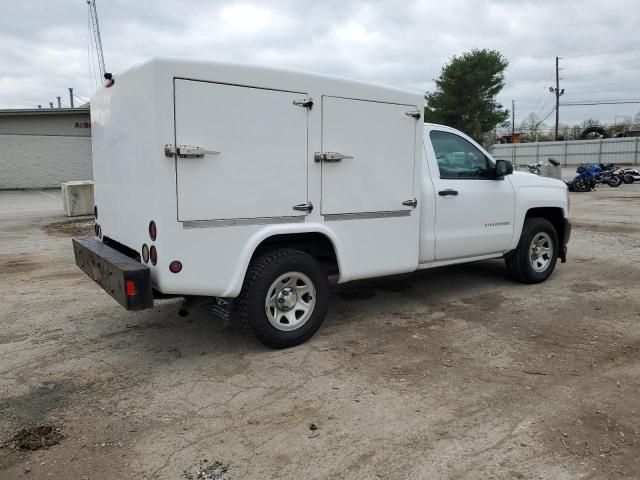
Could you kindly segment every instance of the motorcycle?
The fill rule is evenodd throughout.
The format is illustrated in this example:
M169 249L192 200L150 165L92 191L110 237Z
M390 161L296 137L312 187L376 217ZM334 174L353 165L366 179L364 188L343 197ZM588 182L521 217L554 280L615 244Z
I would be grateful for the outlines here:
M623 168L621 173L622 175L622 181L626 184L631 184L635 182L636 181L640 181L640 169L627 168Z
M601 165L589 165L585 166L579 166L576 170L577 176L570 182L566 182L569 189L569 191L584 192L594 191L598 184L597 180L602 170Z
M528 173L531 173L537 175L541 175L541 170L540 172L539 164L535 163L537 164L528 164L526 165L528 169Z
M537 162L539 163L531 164L527 164L528 172L537 175L542 175L540 168L540 166L545 165L545 163L543 162ZM554 166L559 166L560 162L552 158L548 158L548 163Z
M600 164L601 169L602 169L596 180L597 183L605 183L611 187L616 187L620 186L623 182L623 176L619 173L620 169L614 164L608 164L606 165Z

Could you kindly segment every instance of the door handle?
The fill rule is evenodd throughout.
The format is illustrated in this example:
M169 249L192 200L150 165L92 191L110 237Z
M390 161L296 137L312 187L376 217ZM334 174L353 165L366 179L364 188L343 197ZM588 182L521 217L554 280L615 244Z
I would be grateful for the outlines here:
M447 189L445 190L440 191L437 193L441 196L457 196L459 191L451 189Z
M412 198L414 199L403 201L402 204L404 206L410 206L414 208L418 207L417 206L417 200L416 198Z
M177 155L180 158L201 158L205 155L218 155L222 152L216 151L206 150L201 147L193 146L189 146L183 145L176 147L172 145L165 145L165 156L170 157Z
M314 159L316 163L322 161L331 163L334 162L339 162L345 159L353 159L353 156L346 155L336 152L316 152L314 155Z
M309 203L295 205L291 208L296 211L304 211L308 213L311 213L313 209L313 205L311 202L307 202Z

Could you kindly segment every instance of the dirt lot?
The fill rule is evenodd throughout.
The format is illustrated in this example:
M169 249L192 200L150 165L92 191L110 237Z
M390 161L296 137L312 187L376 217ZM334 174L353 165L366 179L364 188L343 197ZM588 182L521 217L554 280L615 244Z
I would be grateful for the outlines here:
M178 317L179 301L159 301L151 312L127 313L74 266L69 235L90 227L90 222L64 226L57 192L0 192L0 443L0 478L177 479L200 478L255 479L280 478L290 479L581 478L640 478L640 184L603 188L594 193L572 195L573 236L567 261L544 285L524 286L505 279L501 261L484 262L335 287L329 315L318 335L302 347L274 352L248 340L234 324L225 324L204 310L185 319ZM23 436L36 435L34 450L22 450L13 435L24 427ZM51 426L41 446L34 427Z

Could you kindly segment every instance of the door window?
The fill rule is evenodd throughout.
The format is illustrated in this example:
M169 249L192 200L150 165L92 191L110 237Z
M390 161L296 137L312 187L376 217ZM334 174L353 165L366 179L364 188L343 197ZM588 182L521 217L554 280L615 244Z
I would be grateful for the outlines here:
M435 152L441 179L487 179L491 178L491 172L492 164L484 154L476 147L464 138L452 133L434 130L430 132L430 138Z

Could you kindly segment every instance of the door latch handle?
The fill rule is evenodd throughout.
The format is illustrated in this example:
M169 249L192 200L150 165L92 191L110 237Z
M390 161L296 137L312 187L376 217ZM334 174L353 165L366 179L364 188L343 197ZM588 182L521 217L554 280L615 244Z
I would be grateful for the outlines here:
M183 145L176 147L168 143L165 147L165 156L170 157L177 155L180 158L201 158L205 155L218 155L222 152L217 151L207 150L200 147L189 146Z
M413 110L405 112L405 116L406 115L413 118L418 120L419 119L421 118L421 112L418 110Z
M410 206L414 208L416 208L418 203L416 198L413 199L404 201L402 203L403 206Z
M297 106L308 108L310 111L312 108L314 103L312 98L308 97L303 99L293 100L293 104Z
M336 152L315 152L314 155L314 159L316 163L322 161L326 162L331 163L339 162L345 159L353 159L353 156L346 155Z
M296 211L304 211L308 213L311 213L313 209L313 206L311 202L307 202L309 203L295 205L291 208Z
M457 196L459 191L451 189L447 189L445 190L440 191L437 193L441 196Z

